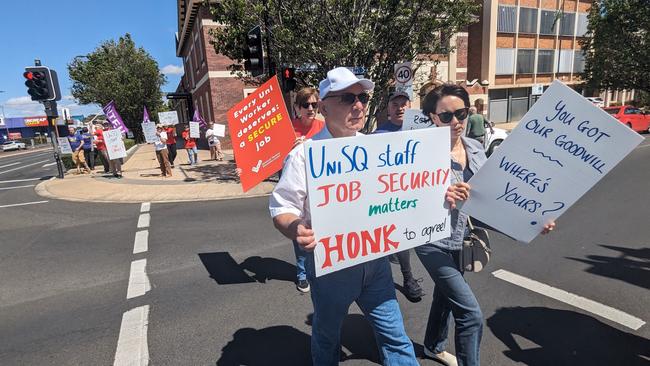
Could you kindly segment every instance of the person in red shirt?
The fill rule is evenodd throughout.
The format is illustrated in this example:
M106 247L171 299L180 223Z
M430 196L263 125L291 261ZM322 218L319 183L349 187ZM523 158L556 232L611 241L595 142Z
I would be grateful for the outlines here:
M318 91L314 88L306 87L297 92L295 100L294 109L297 117L292 120L293 127L297 138L301 140L308 139L320 131L324 125L324 121L316 119L316 117L318 110Z
M174 161L176 157L177 153L176 136L176 129L174 125L169 125L165 127L165 131L167 135L167 140L166 145L167 143L168 155L169 161L171 165L171 168L174 168Z
M105 174L109 173L109 167L110 169L109 162L110 160L107 153L105 142L103 134L103 131L108 129L109 125L107 121L102 124L102 128L98 128L94 130L95 140L95 144L97 149L101 155L101 159L103 166Z
M188 154L189 162L190 165L196 165L198 162L198 151L195 138L190 137L190 129L189 124L186 124L184 130L182 133L182 137L184 140L184 147Z

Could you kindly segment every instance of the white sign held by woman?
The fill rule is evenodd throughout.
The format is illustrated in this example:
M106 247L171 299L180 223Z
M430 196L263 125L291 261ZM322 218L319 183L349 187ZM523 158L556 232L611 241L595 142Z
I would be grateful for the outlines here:
M412 130L426 128L434 126L434 125L430 118L422 114L421 110L415 109L406 109L404 113L403 125L402 126L402 131Z
M583 195L612 169L644 139L630 129L559 81L555 81L527 113L508 137L469 182L472 188L469 200L462 206L461 210L512 237L526 243L532 241L542 230L544 225L558 218Z
M190 137L193 138L200 138L200 124L199 122L191 121L189 122L190 132Z
M157 132L155 123L151 122L144 122L141 124L146 143L154 143L158 141L159 139L155 132Z
M110 160L126 157L126 151L124 143L122 137L121 131L117 129L112 129L114 130L104 131L103 134L108 155Z

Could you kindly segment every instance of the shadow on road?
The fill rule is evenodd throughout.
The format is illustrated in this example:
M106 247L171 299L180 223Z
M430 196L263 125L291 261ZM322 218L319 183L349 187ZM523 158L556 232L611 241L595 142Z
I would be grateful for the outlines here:
M616 246L604 245L600 246L621 253L617 256L607 257L608 256L589 255L586 259L571 257L566 258L592 265L586 271L590 273L605 277L617 279L646 289L650 289L650 248L635 249Z
M509 348L504 354L513 361L534 366L559 365L624 365L628 366L639 365L647 365L650 358L650 340L619 330L589 316L573 311L536 307L514 307L498 309L486 322L493 334Z
M296 266L279 259L255 256L245 259L242 263L238 264L230 254L226 252L216 252L212 253L198 253L199 257L211 277L220 285L231 284L237 284L255 282L264 283L268 280L279 280L291 282L295 282L296 278ZM253 274L248 275L247 271Z

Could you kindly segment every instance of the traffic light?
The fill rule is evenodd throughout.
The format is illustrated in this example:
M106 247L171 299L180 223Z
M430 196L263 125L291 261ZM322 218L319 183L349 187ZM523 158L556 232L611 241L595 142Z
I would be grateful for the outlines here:
M286 92L292 91L296 88L297 82L295 78L295 69L293 68L285 67L282 71L282 76L284 88L285 93Z
M26 67L23 75L26 79L25 84L28 88L28 92L33 101L57 101L61 99L61 95L58 82L57 72L46 67L40 66L34 66L32 67Z
M246 45L244 49L244 57L245 61L244 64L245 70L250 72L254 76L262 75L264 72L263 41L260 26L256 26L247 33Z

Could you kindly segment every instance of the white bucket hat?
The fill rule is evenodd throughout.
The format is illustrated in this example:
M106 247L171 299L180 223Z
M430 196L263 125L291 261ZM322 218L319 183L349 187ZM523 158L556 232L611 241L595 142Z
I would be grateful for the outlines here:
M358 78L348 69L344 67L339 67L328 71L326 79L322 80L319 85L320 97L321 100L325 98L330 92L340 91L358 83L366 90L373 90L375 85L371 80L363 78Z

